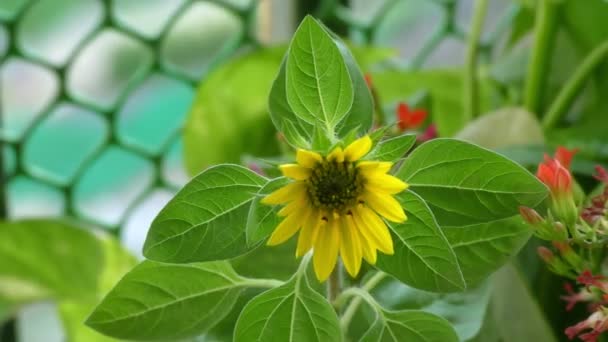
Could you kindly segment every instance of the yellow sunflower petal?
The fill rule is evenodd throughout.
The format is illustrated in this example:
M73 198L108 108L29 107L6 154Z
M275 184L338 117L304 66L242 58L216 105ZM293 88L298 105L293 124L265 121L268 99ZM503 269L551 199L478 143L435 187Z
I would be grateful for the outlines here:
M392 255L394 252L392 239L387 227L380 217L370 209L363 206L358 206L353 212L353 216L356 225L360 232L368 242L372 248L376 248L386 254Z
M316 276L318 280L322 282L326 280L332 272L336 264L340 245L340 235L339 228L337 225L337 220L331 219L329 224L323 224L319 229L318 235L314 245L313 263Z
M346 270L353 278L357 276L361 267L362 257L361 243L360 242L356 227L351 216L347 214L340 219L341 236L340 241L340 254Z
M317 163L322 162L322 158L319 154L314 152L301 149L298 149L296 155L296 159L297 163L303 167L308 168L313 168Z
M362 161L357 164L357 168L364 174L387 173L392 167L393 163L389 162L366 161Z
M345 159L348 161L355 161L361 158L367 154L370 150L372 146L372 141L369 136L365 136L356 140L346 147L344 151Z
M365 237L358 227L356 231L359 236L359 239L361 244L362 256L368 263L373 265L376 263L377 259L377 254L376 249L377 249L375 245L372 245L372 241L365 238Z
M368 191L373 192L380 192L388 194L395 194L403 191L408 188L408 184L393 176L385 174L378 174L367 178L365 186Z
M311 213L303 224L300 234L298 238L298 242L296 250L296 257L300 257L307 253L311 249L315 242L318 232L322 222L321 217L321 213L317 210L312 210Z
M390 195L386 194L378 193L374 193L369 191L365 191L362 197L369 206L373 209L380 215L390 221L395 222L404 222L407 218L404 211L399 202Z
M344 153L341 147L337 147L327 156L327 160L331 161L335 161L340 163L344 161Z
M303 219L305 219L308 214L308 210L300 210L302 211L297 211L290 215L285 218L276 228L267 242L267 245L272 246L280 244L286 241L294 235L300 228L302 224Z
M287 216L297 211L301 210L301 208L305 208L308 204L308 200L306 195L305 193L300 196L296 198L290 202L277 213L278 216Z
M273 205L286 203L295 200L305 194L306 190L306 184L303 182L294 182L286 185L273 192L261 200L262 203L265 204Z
M307 168L301 166L297 164L284 164L279 166L280 169L284 176L290 178L297 180L304 180L309 178L311 174L311 170Z

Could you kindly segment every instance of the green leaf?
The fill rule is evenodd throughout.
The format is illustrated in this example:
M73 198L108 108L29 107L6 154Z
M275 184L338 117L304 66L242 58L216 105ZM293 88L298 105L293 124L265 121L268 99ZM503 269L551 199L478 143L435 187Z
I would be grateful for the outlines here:
M181 263L227 259L240 255L248 251L245 229L250 205L255 195L266 182L266 179L246 168L235 165L219 165L208 169L194 178L165 206L153 221L144 246L144 256L155 261Z
M410 287L392 278L387 278L370 292L383 307L392 310L421 310L444 318L451 324L461 341L466 341L477 335L483 324L491 294L491 287L487 282L481 286L475 287L463 292L446 294L430 293ZM363 310L363 315L359 315L359 325L363 324L363 318L372 323L376 316L369 310ZM351 325L351 330L355 326Z
M547 195L547 188L523 167L493 152L465 142L451 139L435 139L420 146L410 154L396 175L411 185L410 189L422 197L430 207L439 225L460 226L488 222L517 215L519 206L535 207L543 201Z
M286 93L287 101L295 114L301 119L311 124L321 121L331 132L348 112L353 104L354 95L352 82L347 68L338 48L327 31L311 17L307 16L302 22L296 32L289 47L286 65Z
M199 87L195 101L184 126L184 151L186 167L190 174L194 175L214 164L239 162L242 155L269 156L276 155L279 151L274 128L268 117L267 99L274 77L279 69L286 48L282 47L255 50L244 54L224 64L212 72ZM201 146L206 146L202 151Z
M513 265L508 265L495 274L492 282L493 286L491 301L491 305L489 309L488 318L495 322L491 325L495 330L492 335L500 337L495 340L481 339L474 339L478 342L519 341L533 341L554 342L558 341L551 326L544 316L543 313L536 300L532 295L521 275Z
M253 246L268 237L282 220L282 218L276 215L280 208L279 206L271 206L260 203L261 200L266 196L289 183L288 179L284 177L271 180L261 188L253 200L250 207L247 219L246 228L246 232L247 242L249 246Z
M416 141L416 135L412 134L407 134L391 138L380 142L367 158L367 159L381 161L390 161L392 162L404 157L405 153L409 151Z
M399 311L384 311L377 314L376 319L366 334L361 338L360 342L398 342L402 341L421 342L442 342L459 341L458 336L449 322L442 318L426 312L413 310Z
M503 265L523 247L531 235L531 230L518 214L512 217L484 223L455 227L443 226L442 230L456 255L468 287L474 286L480 283Z
M277 288L267 291L256 297L246 305L237 322L235 329L234 342L241 342L257 341L261 342L288 341L317 342L334 341L342 341L342 334L335 311L325 298L313 290L309 285L303 271L295 275L289 282Z
M1 299L0 300L0 324L1 324L10 318L13 314L14 309L11 304L8 303Z
M401 281L414 287L431 291L442 292L463 290L467 287L455 254L436 222L431 211L421 198L415 194L408 191L396 196L408 215L408 220L403 223L390 223L395 253L391 255L379 254L376 266L383 271L392 275Z
M149 261L144 261L127 274L103 300L87 320L87 325L109 336L124 339L146 340L173 339L192 337L207 331L229 313L245 283L243 278L237 275L228 262L216 262L185 264L166 264Z
M106 342L112 341L116 341L116 339L105 336L99 333L83 324L84 321L91 312L92 308L94 308L97 301L85 302L68 300L59 302L58 309L62 322L64 331L68 341Z
M532 145L544 145L544 136L543 131L538 121L535 116L524 109L516 108L504 108L484 115L471 122L461 131L455 137L491 149L503 148L511 146Z
M103 264L103 255L96 237L88 231L77 228L66 222L43 220L26 220L14 222L6 222L0 223L0 299L17 304L48 299L77 298L86 299L94 298L98 284L98 273Z

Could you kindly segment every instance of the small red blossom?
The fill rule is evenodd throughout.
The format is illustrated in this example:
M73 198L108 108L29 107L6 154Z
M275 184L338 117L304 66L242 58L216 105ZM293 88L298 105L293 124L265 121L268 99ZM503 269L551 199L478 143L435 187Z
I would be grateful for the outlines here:
M571 162L574 156L579 150L580 149L572 149L570 150L560 146L556 150L555 155L555 159L559 161L566 169L570 170Z
M579 283L588 287L593 286L605 293L608 293L608 282L604 276L600 275L593 275L590 270L584 270L581 274L577 279Z
M592 314L585 320L580 322L573 326L566 328L565 333L570 340L577 336L583 341L588 342L596 342L601 333L605 332L608 328L608 316L606 316L605 309L601 306L597 311Z
M572 283L564 283L564 288L567 294L560 297L562 300L566 301L566 311L570 311L574 308L577 303L588 302L594 299L594 297L592 293L585 289L583 289L579 292L575 292Z
M548 186L552 194L557 197L567 194L571 194L572 184L572 178L570 173L567 168L563 166L561 162L557 159L553 159L546 155L544 156L545 161L538 166L537 177L546 185Z
M427 111L420 109L416 109L412 110L406 103L400 102L397 107L397 112L396 110L397 118L397 123L400 130L404 131L408 129L415 129L421 126L424 122L427 116Z
M597 174L593 177L599 181L603 182L604 184L608 185L608 171L607 171L601 166L597 165L595 168Z
M417 140L420 144L421 143L434 139L438 137L438 134L436 126L434 123L431 123L426 129L425 131L417 136Z

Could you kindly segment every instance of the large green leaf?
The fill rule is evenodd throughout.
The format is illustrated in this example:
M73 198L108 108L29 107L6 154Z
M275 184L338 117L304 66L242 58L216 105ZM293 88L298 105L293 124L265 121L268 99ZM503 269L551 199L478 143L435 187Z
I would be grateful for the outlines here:
M488 222L513 216L518 213L518 206L535 207L543 201L547 195L547 188L523 167L493 152L465 142L451 139L435 139L420 146L410 154L397 174L402 179L410 184L410 189L422 197L428 204L440 225L459 226Z
M458 336L449 322L442 318L430 313L415 310L395 311L383 311L377 313L376 319L365 335L361 338L360 342L399 342L403 341L420 342L442 342L459 341Z
M332 130L348 112L352 106L354 97L353 86L347 67L337 46L327 31L312 18L309 16L304 19L295 33L289 48L286 63L286 93L287 101L296 116L312 124L319 122Z
M443 226L442 230L456 255L468 287L472 287L480 283L509 260L525 245L532 233L529 227L519 215L512 217L484 223L455 227Z
M466 341L477 335L482 326L490 298L491 288L488 283L470 289L465 292L446 294L431 293L410 287L392 278L387 278L370 292L384 308L391 310L420 310L440 316L450 322L461 341ZM364 309L358 319L372 322L375 318L372 311Z
M466 288L466 284L455 254L436 222L431 211L421 198L410 191L398 194L397 198L406 212L408 220L403 223L390 223L395 253L391 255L379 254L376 266L380 269L392 275L401 281L414 287L431 291L441 292L462 290Z
M249 208L254 197L262 185L266 183L266 179L246 168L235 165L219 165L208 169L194 178L165 206L153 221L144 246L144 255L150 259L163 262L194 262L227 259L243 254L249 250L246 240L245 230Z
M502 148L511 146L532 145L540 145L544 144L544 135L541 127L535 116L524 109L515 107L513 108L503 108L484 115L471 122L461 131L456 136L456 138L468 141L490 149Z
M127 274L103 300L87 320L87 325L109 336L123 339L144 340L173 339L192 337L207 331L229 313L244 285L244 280L234 272L229 263L225 261L187 264L166 264L149 261L144 261Z
M84 300L95 298L98 285L98 273L103 264L103 256L97 238L89 232L62 221L36 220L21 221L0 223L0 299L17 304L47 299L79 298Z
M242 155L247 154L258 156L270 156L278 154L277 140L273 138L275 131L272 122L268 119L267 98L275 75L279 69L285 49L284 47L254 50L224 64L208 76L198 89L196 98L184 128L184 144L185 162L189 173L193 175L214 164L240 162Z
M533 341L554 342L558 341L551 327L544 316L542 311L526 284L521 275L513 265L507 265L494 276L492 282L493 287L490 306L487 319L494 323L484 325L484 331L473 341L480 342L523 341Z
M342 341L342 334L335 311L325 298L313 290L309 285L304 272L298 272L289 282L282 286L263 293L255 298L246 305L237 322L235 329L234 342L240 342L259 341L257 342L292 341L311 342Z

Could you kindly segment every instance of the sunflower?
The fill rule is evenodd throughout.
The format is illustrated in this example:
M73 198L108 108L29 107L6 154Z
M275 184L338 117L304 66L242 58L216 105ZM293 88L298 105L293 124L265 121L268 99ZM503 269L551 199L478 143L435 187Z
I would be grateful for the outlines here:
M325 157L315 152L301 149L297 150L296 158L297 164L285 164L280 166L283 175L293 181L265 197L261 202L271 205L284 205L277 214L284 218L274 231L266 244L273 246L285 242L299 231L296 253L296 258L304 255L312 248L315 274L320 281L326 280L332 272L340 255L348 273L354 278L359 272L363 259L372 264L376 263L377 251L390 255L394 254L392 238L383 219L394 222L402 222L407 219L401 204L392 196L408 188L407 184L388 173L393 163L387 162L361 160L371 149L372 141L368 135L354 141L344 149L337 147Z

